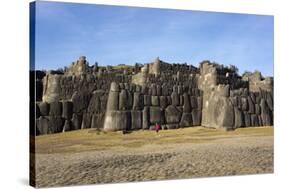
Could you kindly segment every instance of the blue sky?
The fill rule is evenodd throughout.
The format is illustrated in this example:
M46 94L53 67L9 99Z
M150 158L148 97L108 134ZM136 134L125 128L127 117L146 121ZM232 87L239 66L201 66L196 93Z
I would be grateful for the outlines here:
M56 69L60 67L68 66L80 56L85 55L91 65L96 61L101 65L134 64L135 62L144 63L151 62L158 56L165 61L173 63L186 63L196 65L203 60L208 60L227 65L231 64L236 65L241 73L246 70L250 71L259 70L266 76L273 76L273 16L222 13L195 11L130 7L109 6L86 4L64 3L41 1L37 1L36 6L36 30L35 37L36 41L35 50L35 55L36 69Z

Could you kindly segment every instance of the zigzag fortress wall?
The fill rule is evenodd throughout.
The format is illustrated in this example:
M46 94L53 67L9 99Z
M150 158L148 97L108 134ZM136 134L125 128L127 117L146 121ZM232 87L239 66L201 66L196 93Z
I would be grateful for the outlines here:
M202 62L199 68L185 64L171 64L163 62L157 58L154 62L142 65L128 66L123 65L114 67L110 66L102 67L97 65L89 66L84 56L63 71L50 71L46 73L36 70L36 135L56 133L87 128L97 128L114 131L123 130L152 129L156 123L160 123L163 129L173 129L183 127L189 127L201 125L207 127L231 129L242 127L273 125L273 78L263 78L259 72L249 74L243 78L237 74L235 70L207 61Z

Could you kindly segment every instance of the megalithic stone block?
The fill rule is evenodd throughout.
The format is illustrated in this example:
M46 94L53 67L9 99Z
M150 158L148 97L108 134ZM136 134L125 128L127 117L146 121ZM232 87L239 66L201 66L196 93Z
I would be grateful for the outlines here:
M135 110L131 111L131 129L133 130L138 129L142 129L142 111L138 111Z
M128 92L124 89L122 89L119 95L119 110L127 110L128 108ZM114 110L113 108L112 110ZM116 108L115 110L117 110Z
M131 125L131 112L129 111L107 111L105 117L104 126L104 130L111 131L129 130Z
M149 129L150 123L150 115L149 117L150 113L149 108L148 106L145 106L142 112L142 128L145 129Z
M66 119L70 119L72 118L73 110L73 106L72 102L68 101L63 101L62 104L62 111L63 109L62 113L62 117Z
M190 113L183 113L181 118L180 125L179 123L180 127L189 127L193 125L192 116L192 114Z
M171 105L169 106L165 109L165 113L166 123L170 124L171 123L179 123L181 118L181 111L178 110L177 107Z

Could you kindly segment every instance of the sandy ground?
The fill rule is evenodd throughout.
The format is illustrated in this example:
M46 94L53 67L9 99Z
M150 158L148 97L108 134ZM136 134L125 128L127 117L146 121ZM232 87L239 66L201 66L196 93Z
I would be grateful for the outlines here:
M36 139L38 142L36 158L36 181L38 187L70 185L79 185L101 183L124 182L129 182L168 179L180 179L198 177L220 176L231 175L266 173L273 173L273 132L252 132L232 134L212 134L204 135L204 129L196 134L189 134L195 140L180 141L166 142L159 144L154 142L146 143L132 147L124 146L120 145L112 146L108 149L101 148L96 150L85 149L81 145L81 151L78 146L74 152L67 151L59 153L54 149L50 151L43 150L45 142L40 142L40 138ZM169 135L161 132L158 134L149 134L149 138L154 137L153 141L161 140ZM61 146L60 142L49 143L54 147ZM68 149L75 144L72 143L67 146L63 146L63 149ZM193 141L199 139L205 138L203 142ZM72 140L70 136L66 141ZM134 137L138 135L134 133ZM273 128L268 129L273 130Z

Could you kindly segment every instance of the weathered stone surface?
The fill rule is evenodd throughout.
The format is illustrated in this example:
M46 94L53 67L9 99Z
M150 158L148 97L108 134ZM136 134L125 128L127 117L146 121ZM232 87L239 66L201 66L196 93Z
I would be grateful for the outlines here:
M200 110L194 109L193 109L191 114L192 114L193 125L196 126L202 125L201 124L201 116L202 114Z
M235 116L235 121L234 128L239 128L245 126L244 120L243 117L243 113L236 107L234 107L234 111L235 115L234 118Z
M48 116L49 114L49 104L46 102L42 102L38 103L38 105L40 111L40 115L44 116Z
M248 106L249 110L247 111L251 114L254 114L255 112L255 106L250 96L249 95L247 99L248 101Z
M246 112L244 112L244 117L245 127L250 127L251 125L251 118L250 114L249 114Z
M107 100L107 96L104 90L95 90L92 94L92 96L89 103L87 110L87 112L92 113L97 113L104 112L105 110ZM103 99L106 98L105 100Z
M62 114L62 103L60 102L54 101L56 102L51 102L50 105L50 110L49 115L52 116L61 116Z
M62 117L66 119L70 119L72 118L73 110L73 106L72 102L68 101L63 101L62 104L62 111L63 109L62 113Z
M160 107L163 109L167 107L168 106L167 97L165 96L161 96L159 97L160 103Z
M112 82L110 86L110 91L113 92L119 92L120 91L119 86L116 82Z
M266 95L266 101L270 111L273 111L273 102L272 93L271 92L267 92Z
M151 94L152 96L156 96L157 94L157 89L155 84L152 84L151 87Z
M83 118L81 114L78 114L74 113L71 121L72 123L71 127L72 126L71 130L74 130L81 129L82 119Z
M37 102L35 105L35 115L36 119L40 117L40 110Z
M186 93L184 93L183 98L184 98L183 111L183 112L188 113L190 113L192 109L191 107L189 95Z
M255 104L255 113L259 115L261 114L260 104L259 106L259 104Z
M106 110L109 111L115 111L119 109L119 92L109 92L107 103L107 105Z
M160 107L156 107L152 106L151 108L150 106L150 124L154 124L158 123L160 124L164 123L164 120L163 111Z
M169 90L168 86L164 83L162 86L162 95L164 96L168 96L169 94Z
M129 111L107 111L105 118L104 125L104 130L111 131L127 130L130 128L131 120L131 112Z
M149 129L150 123L149 121L150 119L149 113L150 115L149 107L145 106L142 112L142 128L145 129Z
M162 89L160 85L157 85L156 88L156 92L157 96L161 96L162 94Z
M251 114L251 126L259 126L259 122L258 117L256 114Z
M241 107L243 111L248 111L248 102L247 98L243 97L241 99Z
M71 130L71 121L69 120L65 120L63 128L63 131L61 132L66 132Z
M151 96L151 102L152 106L159 106L159 97L157 96Z
M180 127L189 127L193 125L192 116L192 114L190 113L183 113L181 118L180 125L179 123Z
M133 109L136 110L141 110L143 106L143 95L140 94L140 92L136 92L134 93L133 104Z
M197 97L193 96L191 96L190 99L192 109L197 109L198 107L198 102Z
M104 124L104 114L102 113L98 114L92 114L91 127L92 128L103 128Z
M38 117L40 118L36 120L36 135L42 135L50 133L49 130L49 121L46 117L40 116L42 117Z
M52 133L58 133L62 132L64 124L64 120L60 117L49 116L48 118L49 120L49 132Z
M88 113L84 113L82 119L81 129L91 128L91 126L92 114Z
M147 95L144 95L144 106L150 106L151 104L151 96Z
M124 89L122 89L119 95L119 110L127 110L128 108L128 98L127 91ZM115 110L117 109L112 109Z
M171 97L172 105L174 106L178 106L179 104L179 94L178 96L177 92L172 92Z
M171 105L169 106L165 109L165 113L166 123L170 124L171 123L179 123L181 118L181 113L177 108L177 107Z
M138 129L142 129L142 111L131 111L131 129L133 130Z
M77 113L81 113L87 109L91 96L92 95L88 92L84 92L86 91L82 92L75 92L72 97L73 107L73 112Z
M261 99L261 105L260 103L261 110L261 114L262 122L264 126L268 126L272 125L272 121L269 110L268 106L265 100L263 99Z
M202 98L203 97L199 96L197 98L197 107L198 105L197 109L201 110L203 106L202 102L203 104Z

